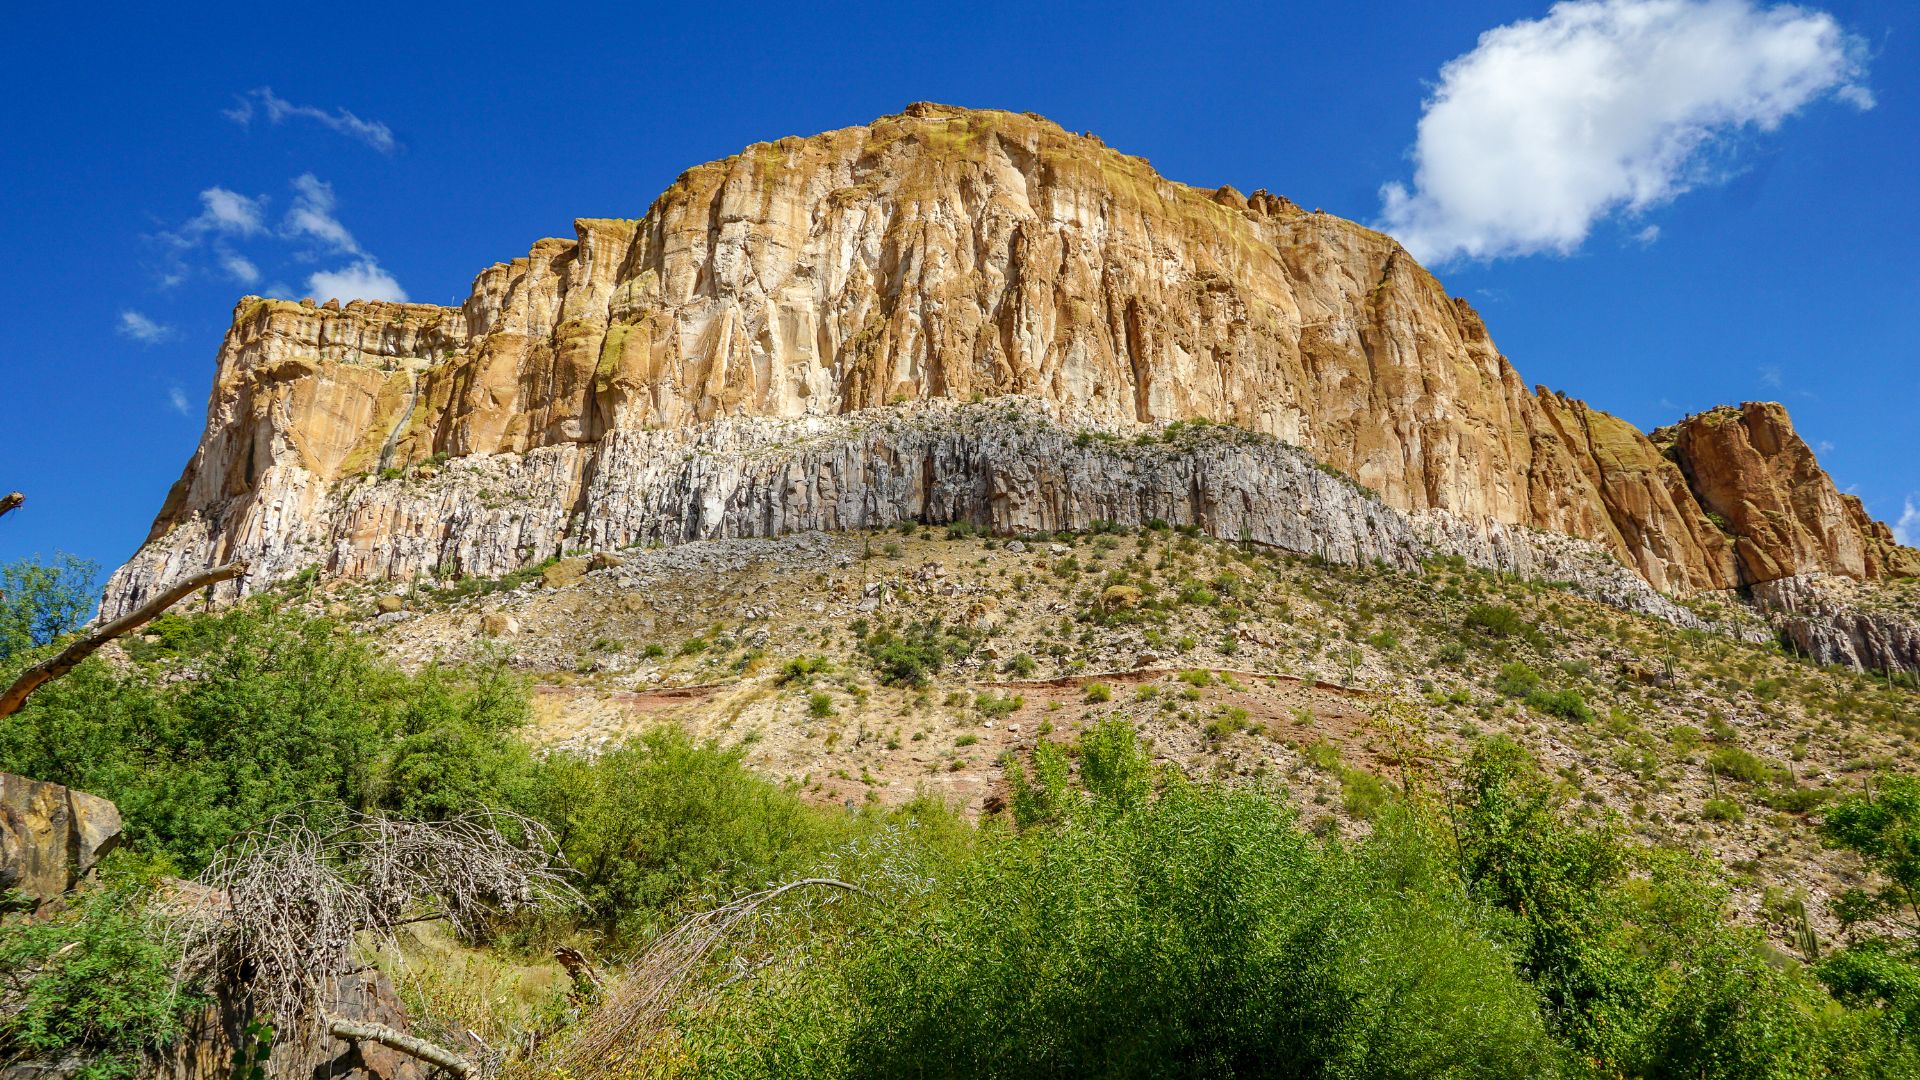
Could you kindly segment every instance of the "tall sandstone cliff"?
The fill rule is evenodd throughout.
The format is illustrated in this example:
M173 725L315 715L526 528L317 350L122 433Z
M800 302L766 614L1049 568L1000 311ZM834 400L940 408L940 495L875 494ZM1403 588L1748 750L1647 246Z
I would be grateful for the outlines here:
M1354 558L1381 558L1384 525L1311 482L1278 450L1229 460L1203 447L1182 465L1009 459L1035 450L1006 427L1100 433L1092 454L1177 421L1210 420L1297 449L1349 478L1412 531L1408 549L1459 548L1513 566L1536 532L1584 540L1662 594L1682 595L1810 574L1868 579L1920 572L1920 558L1833 487L1776 404L1707 412L1649 438L1619 419L1521 381L1474 313L1387 236L1267 193L1196 189L1160 178L1145 162L1034 116L920 104L860 127L763 144L684 173L639 220L577 220L574 239L542 239L527 256L484 270L462 307L242 299L220 353L205 435L139 553L112 578L105 610L121 611L183 571L243 556L254 569L236 588L256 589L315 565L331 575L377 579L453 573L497 574L564 549L886 523L901 516L962 517L1005 528L1058 527L1146 513Z

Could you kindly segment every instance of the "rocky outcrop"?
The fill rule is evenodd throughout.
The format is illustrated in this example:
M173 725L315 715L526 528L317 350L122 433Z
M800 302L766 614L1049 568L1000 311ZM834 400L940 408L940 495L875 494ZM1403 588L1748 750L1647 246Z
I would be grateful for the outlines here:
M183 1033L173 1044L150 1055L142 1074L155 1080L230 1080L235 1074L236 1055L246 1049L258 1053L255 1034L248 1029L254 1018L235 985L218 988L211 1003L187 1020ZM351 1041L323 1035L311 1049L288 1061L292 1050L283 1039L267 1049L275 1066L270 1075L327 1077L333 1080L424 1080L440 1071L409 1055L370 1040ZM409 1027L406 1011L385 974L367 970L352 977L342 987L329 1015L345 1020L378 1024L404 1031Z
M1031 115L920 105L860 127L768 143L684 173L639 220L578 220L573 239L541 240L526 257L485 270L462 307L243 299L221 350L205 435L140 552L110 582L104 610L120 612L183 572L243 556L254 570L231 588L250 591L314 565L333 575L379 579L430 573L493 575L571 549L884 523L906 514L1021 529L1187 513L1216 534L1353 559L1412 557L1377 520L1438 521L1420 550L1458 533L1471 548L1498 534L1558 533L1600 550L1662 594L1733 588L1782 567L1874 577L1901 558L1800 541L1799 533L1722 532L1708 512L1763 476L1794 506L1799 465L1771 461L1789 442L1749 440L1763 467L1733 470L1704 506L1687 456L1578 401L1526 388L1473 313L1386 236L1268 194L1196 189L1162 179L1144 162ZM1160 451L1125 459L1077 436L1125 444L1203 419L1290 446L1378 495L1366 514L1294 466ZM1040 403L1054 434L990 425L957 405L1015 398Z
M1840 493L1793 428L1784 408L1776 403L1750 402L1738 407L1719 407L1653 433L1684 473L1699 502L1731 537L1742 584L1758 584L1798 575L1825 573L1863 580L1920 575L1920 551L1897 545L1888 526L1869 517L1858 498Z
M118 842L122 825L117 808L108 800L52 783L32 780L14 774L0 773L0 893L14 891L36 906L61 896L75 886Z
M1871 590L1849 579L1830 575L1799 575L1779 578L1753 586L1752 594L1757 605L1772 614L1786 645L1820 663L1906 674L1920 674L1920 596L1909 586L1900 590Z

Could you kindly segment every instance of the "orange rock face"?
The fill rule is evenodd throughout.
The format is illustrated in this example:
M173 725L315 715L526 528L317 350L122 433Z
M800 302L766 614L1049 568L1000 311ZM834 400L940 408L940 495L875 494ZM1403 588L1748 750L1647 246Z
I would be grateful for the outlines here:
M1775 403L1747 403L1738 408L1716 408L1654 433L1686 476L1697 499L1732 535L1743 585L1822 571L1862 580L1920 574L1920 551L1896 545L1889 527L1868 517L1858 497L1840 493L1803 440L1794 432L1784 407Z
M1388 507L1553 531L1596 542L1663 592L1688 593L1810 568L1869 577L1912 564L1885 532L1838 496L1784 421L1729 441L1684 432L1672 443L1680 463L1624 421L1524 384L1474 314L1387 236L1268 194L1201 190L1162 179L1143 161L1029 115L922 104L864 126L763 144L684 173L639 220L578 220L573 239L540 240L528 256L484 270L462 308L356 302L338 310L275 300L242 300L223 346L204 440L111 600L179 571L241 553L280 573L310 562L344 575L383 576L472 561L476 543L448 523L485 519L488 505L368 498L383 473L445 457L512 461L515 490L542 492L550 526L513 518L521 555L545 555L633 460L607 449L740 418L828 419L903 402L1024 396L1048 402L1065 423L1119 432L1194 418L1230 424L1297 445L1376 491ZM1713 524L1707 509L1725 516L1736 540ZM1797 523L1774 528L1770 507Z

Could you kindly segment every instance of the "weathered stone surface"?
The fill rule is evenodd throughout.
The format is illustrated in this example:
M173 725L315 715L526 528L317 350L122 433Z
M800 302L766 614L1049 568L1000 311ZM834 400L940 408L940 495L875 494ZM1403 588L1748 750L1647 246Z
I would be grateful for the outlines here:
M254 569L225 592L247 592L316 564L332 575L376 579L450 573L494 575L571 550L888 523L903 516L970 521L1009 531L1184 514L1208 530L1338 559L1399 561L1459 542L1485 565L1532 561L1540 530L1588 541L1662 593L1728 589L1790 569L1874 578L1920 561L1836 493L1780 419L1723 452L1693 420L1665 448L1618 419L1523 383L1473 313L1386 236L1268 194L1199 190L1159 178L1145 162L1031 116L921 104L867 125L761 145L684 173L640 220L578 220L573 240L541 240L527 256L483 271L462 308L355 302L338 309L246 298L222 347L206 434L140 552L112 578L103 609L121 612L181 573L242 556ZM1367 511L1280 460L1156 451L1129 459L1072 437L1122 441L1202 418L1290 444L1378 493ZM1036 401L1057 434L1022 434L958 405ZM1745 504L1787 508L1797 528L1720 531L1707 512ZM1414 543L1380 521L1427 522Z
M1849 579L1832 575L1796 575L1756 584L1751 591L1758 606L1776 616L1776 625L1793 649L1822 663L1893 672L1920 674L1920 605L1913 596L1867 589Z
M1655 440L1669 448L1704 508L1718 516L1734 539L1742 584L1762 583L1797 575L1827 573L1863 580L1920 575L1920 551L1898 546L1886 524L1870 519L1857 497L1841 494L1816 461L1813 452L1794 431L1784 408L1776 403L1751 402L1738 407L1719 407L1653 433Z
M43 903L67 892L117 844L121 829L120 813L110 801L56 784L0 772L0 891L17 890L35 903Z
M248 1023L255 1019L233 987L220 988L213 1002L189 1020L181 1038L149 1058L142 1075L169 1080L231 1080L237 1047L246 1044ZM326 1077L341 1080L424 1080L438 1071L410 1056L376 1043L321 1037L310 1053L288 1060L291 1049L283 1037L272 1047L273 1075ZM382 1024L404 1031L409 1030L406 1012L385 975L375 972L364 972L349 978L328 1013L338 1018Z
M577 581L589 570L589 560L580 558L561 559L541 571L541 583L545 588L562 588Z

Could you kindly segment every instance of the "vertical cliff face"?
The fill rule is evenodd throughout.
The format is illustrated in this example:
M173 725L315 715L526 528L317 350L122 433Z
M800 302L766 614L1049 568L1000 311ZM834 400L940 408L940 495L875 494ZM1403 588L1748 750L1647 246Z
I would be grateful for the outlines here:
M1742 584L1754 584L1822 571L1859 580L1920 575L1920 552L1897 545L1888 526L1869 517L1858 498L1840 493L1793 428L1783 407L1774 403L1748 403L1738 408L1719 407L1653 434L1684 474L1699 502L1733 538Z
M1497 529L1546 530L1587 541L1666 593L1726 588L1784 570L1877 576L1910 564L1877 527L1842 499L1834 527L1829 504L1801 489L1827 482L1789 429L1723 448L1704 430L1658 445L1619 419L1523 384L1476 316L1386 236L1269 194L1194 189L1161 178L1144 162L1033 116L922 105L860 127L763 144L683 174L640 220L579 220L572 240L541 240L527 256L483 271L463 307L242 300L221 352L205 437L140 553L112 579L106 608L117 611L183 570L243 555L257 568L246 589L316 564L331 574L377 578L441 572L495 574L566 547L817 525L844 527L933 510L879 481L890 470L1010 469L1016 464L869 437L891 413L941 417L939 404L1019 397L1060 430L1129 439L1177 421L1210 420L1296 447L1371 490L1396 515L1464 523L1482 540ZM1760 477L1777 489L1752 521L1731 511ZM1776 502L1806 528L1761 530ZM1146 505L1160 496L1114 490L1088 499ZM1026 520L1005 493L986 518ZM920 489L991 482L930 474ZM1225 520L1211 494L1182 504ZM1280 482L1258 468L1234 484ZM1286 513L1310 520L1319 508L1293 503Z

